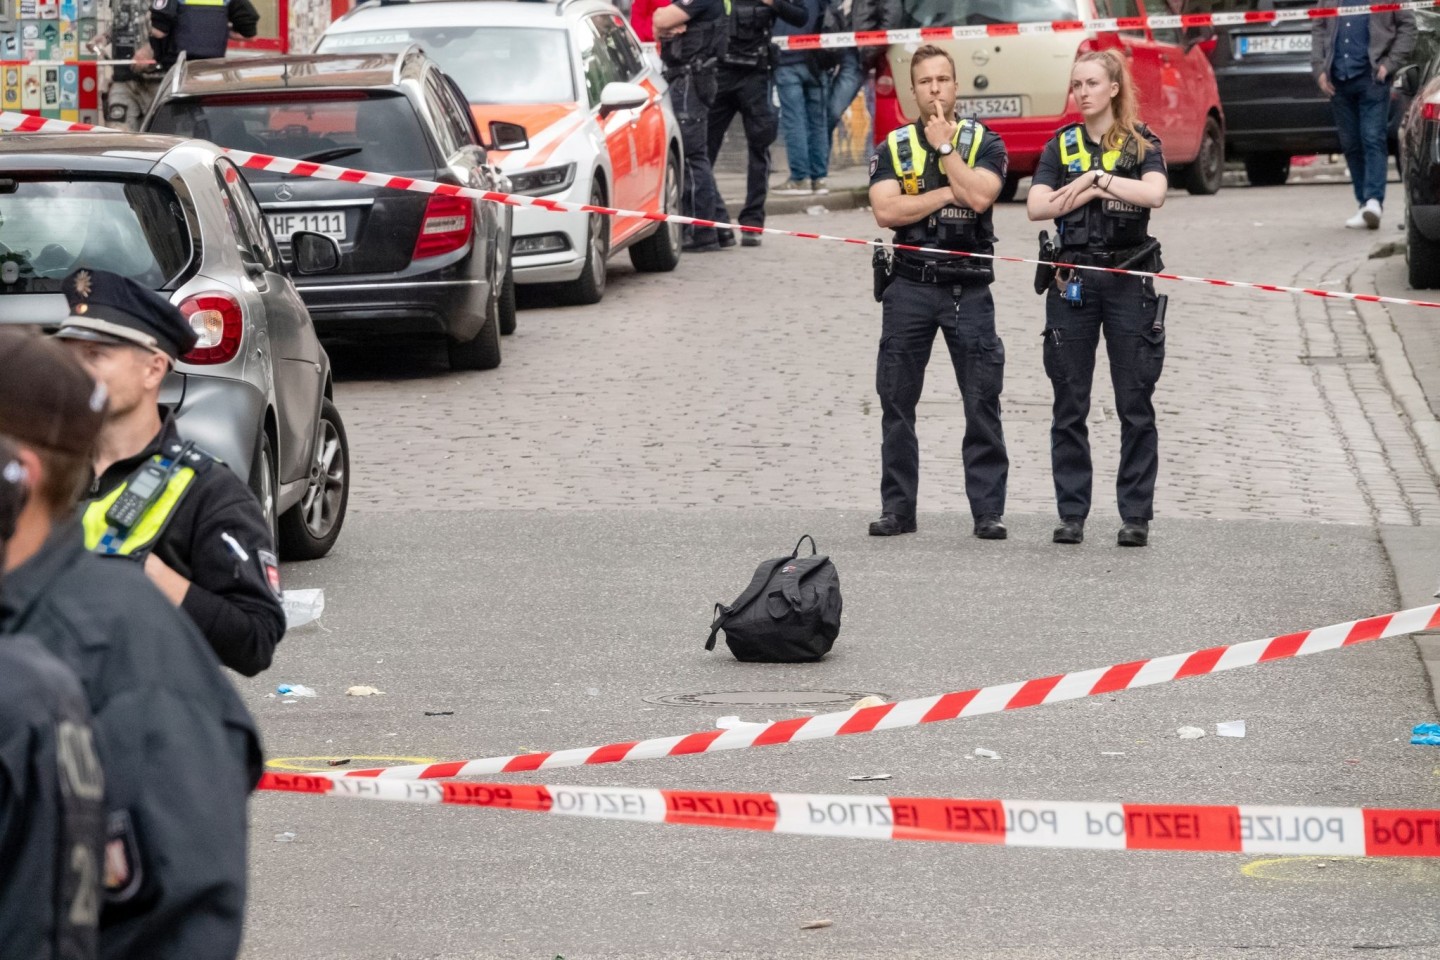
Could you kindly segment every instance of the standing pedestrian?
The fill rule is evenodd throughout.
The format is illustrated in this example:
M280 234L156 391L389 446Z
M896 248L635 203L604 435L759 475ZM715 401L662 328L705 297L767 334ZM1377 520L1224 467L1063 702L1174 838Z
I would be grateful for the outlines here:
M1414 12L1392 12L1317 18L1312 23L1311 67L1321 90L1330 97L1338 135L1349 171L1358 209L1344 224L1351 229L1378 229L1382 215L1388 171L1388 127L1391 83L1397 70L1404 65L1416 42L1416 25Z
M150 14L150 38L156 61L163 70L169 70L183 53L188 60L222 58L226 55L229 39L252 39L257 33L259 14L251 0L152 0Z
M31 960L93 960L96 956L105 827L104 779L94 746L91 721L81 685L72 671L31 636L0 637L0 865L0 939L4 955ZM14 445L0 438L0 568L18 516L29 495L27 476Z
M824 63L830 51L780 49L777 54L775 81L780 103L780 123L786 148L790 177L773 191L785 195L827 194L830 147L828 116L829 107L830 69ZM776 25L775 35L806 35L820 32L827 0L803 0L806 11L806 19L797 25L786 23Z
M193 348L198 336L171 301L131 279L103 271L82 269L71 274L62 284L72 312L56 334L109 394L109 411L95 450L94 471L82 517L87 549L141 565L156 587L198 626L223 664L249 677L268 668L285 629L278 564L269 524L254 493L225 464L180 436L173 414L159 407L160 387L178 358ZM129 516L120 517L122 500L136 505Z
M652 20L672 104L680 129L686 167L682 203L684 215L713 222L719 218L720 201L709 153L709 113L716 96L718 62L727 47L729 0L678 0L655 11ZM721 250L715 227L688 227L683 249L691 252L709 252Z
M839 50L839 63L832 82L829 104L828 124L832 145L834 133L845 113L882 59L887 48L884 44L862 47L850 47ZM837 0L839 17L836 29L845 32L858 32L888 30L900 27L902 15L900 0Z
M32 489L4 558L5 590L0 595L0 637L28 633L77 672L86 693L104 772L107 833L99 940L101 960L232 960L239 952L245 900L248 795L260 778L262 760L256 726L194 625L160 594L137 565L104 559L86 551L74 506L90 475L91 453L104 421L105 393L60 343L14 329L0 329L0 435L12 440Z
M770 150L778 131L778 119L771 100L772 53L771 34L777 16L789 24L802 24L807 16L803 0L731 0L727 48L718 68L717 95L709 116L709 158L713 166L723 144L725 134L737 112L741 115L747 147L747 176L746 199L737 221L743 225L763 227L770 169ZM742 235L742 245L752 247L761 245L761 234L747 232ZM736 243L732 231L723 229L717 233L721 247ZM725 223L731 220L722 198L718 205L717 219Z
M1087 425L1098 339L1104 333L1121 433L1117 498L1122 524L1116 541L1122 546L1146 546L1158 467L1158 438L1152 397L1165 360L1164 298L1156 296L1152 278L1088 270L1061 270L1045 286L1044 366L1054 391L1051 437L1052 467L1060 522L1053 534L1054 543L1079 544L1090 508L1093 472ZM1169 180L1159 138L1138 120L1136 87L1124 61L1112 51L1081 54L1072 69L1070 91L1084 120L1061 129L1043 148L1026 202L1030 220L1056 220L1059 263L1154 272L1162 269L1159 244L1148 236L1149 212L1163 205Z
M915 422L925 372L938 329L946 342L964 405L966 428L962 446L966 488L977 538L999 540L1008 536L1003 520L1009 463L1001 423L1000 395L1003 387L1004 347L996 331L993 299L989 287L995 275L989 259L896 249L891 267L892 277L883 294L882 328L877 364L877 387L882 409L882 516L868 527L871 536L891 536L915 531L919 473L919 450ZM894 243L978 254L993 254L992 207L1005 181L1009 159L1003 141L977 121L955 117L958 88L953 60L942 48L926 44L913 52L910 79L922 119L891 132L880 152L871 158L869 198L878 226L895 229Z

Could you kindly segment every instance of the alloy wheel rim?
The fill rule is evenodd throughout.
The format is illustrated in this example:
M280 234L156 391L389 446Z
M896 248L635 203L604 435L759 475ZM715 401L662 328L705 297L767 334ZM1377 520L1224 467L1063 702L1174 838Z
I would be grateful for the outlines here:
M273 532L275 528L275 501L273 471L270 453L267 449L263 449L260 456L261 478L260 502L262 507L262 514L269 529Z
M603 289L606 281L606 260L608 253L607 224L604 217L599 214L592 214L590 227L591 241L591 263L592 277L597 288ZM600 200L593 201L598 205Z
M346 480L346 468L338 431L330 420L322 420L322 435L316 460L317 475L310 485L302 502L302 513L308 530L315 539L323 539L330 534L338 517Z
M675 214L679 207L679 183L672 164L667 169L666 178L665 213L669 215ZM670 221L665 224L672 251L678 251L682 242L682 226L674 221Z

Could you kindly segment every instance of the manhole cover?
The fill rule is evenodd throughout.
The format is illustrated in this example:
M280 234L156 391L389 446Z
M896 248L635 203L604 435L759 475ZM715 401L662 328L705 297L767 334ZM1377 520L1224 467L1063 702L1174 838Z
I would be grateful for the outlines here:
M742 691L738 692L685 693L647 696L643 698L645 702L668 705L695 706L828 706L849 705L873 693L838 691Z

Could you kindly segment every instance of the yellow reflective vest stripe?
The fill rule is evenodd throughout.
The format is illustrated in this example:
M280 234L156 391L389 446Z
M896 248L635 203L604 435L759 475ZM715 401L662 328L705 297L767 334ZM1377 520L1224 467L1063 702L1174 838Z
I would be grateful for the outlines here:
M118 544L113 542L106 544L102 550L102 544L112 529L106 519L106 514L128 486L127 480L106 496L90 503L83 513L82 520L86 549L92 551L99 550L107 555L129 556L152 545L159 537L196 476L196 471L189 467L180 467L170 478L162 493Z
M926 146L913 123L891 131L887 139L892 165L907 193L919 193L918 183L923 178L927 159ZM952 144L958 146L962 133L968 126L973 128L973 138L968 153L964 158L965 162L973 168L985 135L985 127L973 120L966 117L957 125ZM908 151L902 151L902 135L907 138Z
M1086 146L1078 126L1072 126L1061 131L1058 137L1061 165L1066 171L1070 170L1074 161L1079 161L1078 170L1082 172L1093 168L1093 157ZM1122 149L1104 151L1101 156L1102 167L1106 172L1113 171L1123 153Z

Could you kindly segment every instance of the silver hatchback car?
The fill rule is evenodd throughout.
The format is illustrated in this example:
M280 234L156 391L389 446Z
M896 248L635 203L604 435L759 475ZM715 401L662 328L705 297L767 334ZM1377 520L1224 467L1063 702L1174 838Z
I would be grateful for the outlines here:
M120 273L152 287L177 305L201 337L196 349L183 357L165 383L161 400L176 411L181 432L245 478L265 507L286 559L311 559L326 555L340 533L348 501L349 457L345 428L333 401L331 366L306 310L283 265L265 217L235 165L212 143L168 137L102 133L6 135L0 139L0 322L55 326L69 313L60 282L81 266ZM340 252L332 239L316 234L296 234L294 273L321 273L337 266Z

